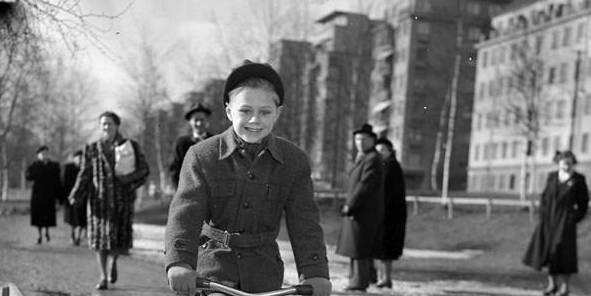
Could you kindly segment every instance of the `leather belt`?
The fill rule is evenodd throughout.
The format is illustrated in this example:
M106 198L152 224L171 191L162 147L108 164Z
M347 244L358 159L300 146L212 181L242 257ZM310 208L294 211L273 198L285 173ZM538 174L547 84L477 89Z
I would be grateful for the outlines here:
M205 222L204 221L202 228L201 235L206 237L219 243L224 247L229 248L237 247L238 248L246 248L257 247L265 244L271 242L275 241L277 233L273 232L267 232L254 234L236 233L232 233L212 226Z

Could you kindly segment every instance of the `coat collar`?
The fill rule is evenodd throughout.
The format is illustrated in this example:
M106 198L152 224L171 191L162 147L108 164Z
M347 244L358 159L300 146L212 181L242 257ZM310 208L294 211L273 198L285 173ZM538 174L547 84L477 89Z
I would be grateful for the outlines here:
M238 146L234 140L233 129L234 128L230 127L220 135L219 149L219 158L220 160L224 159L228 157L236 150ZM282 164L284 163L283 155L281 151L278 146L276 137L271 133L269 136L267 147L264 149L269 151L273 159Z

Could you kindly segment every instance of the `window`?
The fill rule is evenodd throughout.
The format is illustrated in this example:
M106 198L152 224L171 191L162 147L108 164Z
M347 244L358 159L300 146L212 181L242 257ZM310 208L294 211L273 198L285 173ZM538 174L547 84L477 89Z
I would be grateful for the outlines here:
M515 139L512 143L512 150L511 157L513 158L517 157L518 152L519 148L519 142L516 140Z
M591 95L588 95L586 98L585 104L585 108L584 110L585 114L591 114Z
M549 146L549 138L546 137L542 139L541 148L542 148L541 151L542 155L545 156L548 154Z
M485 82L481 82L480 84L479 91L479 99L483 99L485 94L485 90L486 86Z
M555 71L556 71L555 67L550 67L548 70L548 84L553 84L555 80Z
M492 143L491 145L491 149L490 154L491 152L491 156L490 158L494 160L495 158L496 160L497 154L497 145L498 147L497 143Z
M503 188L504 190L505 184L505 175L501 174L502 175L499 175L498 185L498 189L502 190Z
M480 130L482 127L482 114L478 114L477 117L477 123L476 130Z
M556 49L558 46L560 35L559 36L560 32L557 30L556 30L552 32L552 40L551 47L552 49Z
M488 52L484 51L483 53L482 51L482 58L481 56L482 65L481 63L482 68L486 68L487 64L488 54Z
M475 161L479 160L479 150L480 146L479 145L475 145L474 148L474 155L473 157Z
M554 149L552 150L557 151L561 149L561 140L560 136L555 136L554 139L554 143L553 147Z
M585 36L585 22L580 22L577 27L576 43L579 43L584 40L583 39Z
M566 26L564 29L563 34L563 38L562 45L565 46L569 46L571 42L571 28L570 26Z
M481 12L481 8L480 3L472 1L470 1L466 3L465 8L466 12L473 15L479 15Z
M468 29L468 39L471 41L477 41L479 40L481 35L481 31L480 28L474 26L470 26Z
M582 135L581 144L581 153L585 154L588 152L589 144L589 133L585 133Z
M504 159L507 157L508 144L507 142L503 142L502 145L501 154L501 158Z
M426 22L419 22L417 26L417 33L420 34L425 35L429 35L430 33L430 24Z
M555 118L557 119L561 119L563 118L565 114L566 102L564 101L558 101L556 107L556 113Z
M540 54L542 52L543 44L543 39L544 41L543 35L538 35L536 36L535 47L535 52L536 54Z
M501 48L500 46L499 53L499 64L503 64L505 61L505 54L506 48L507 47L503 46Z
M515 178L516 180L515 174L510 174L509 178L509 182L508 186L510 190L514 190L515 188L515 180L516 182Z
M516 45L515 43L511 45L510 50L510 55L509 59L510 61L514 60L517 56L517 43Z
M568 64L566 63L562 63L560 64L559 75L559 82L561 83L565 83L568 79Z

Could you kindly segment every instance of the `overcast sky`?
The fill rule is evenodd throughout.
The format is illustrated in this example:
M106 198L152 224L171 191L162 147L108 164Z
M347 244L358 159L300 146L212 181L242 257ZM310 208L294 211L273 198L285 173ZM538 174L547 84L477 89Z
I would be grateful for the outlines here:
M110 28L101 37L108 51L107 56L92 46L85 47L80 59L98 80L96 96L103 108L118 110L117 98L122 96L120 87L122 74L120 63L126 59L126 51L135 40L136 43L142 31L150 41L162 49L170 52L166 58L172 60L179 59L189 51L197 57L203 56L220 49L216 36L219 32L219 25L215 23L221 21L231 24L236 21L237 26L242 26L253 17L247 0L176 0L172 1L152 0L135 0L122 16L109 22L101 22L103 28ZM313 17L317 18L334 10L355 11L360 0L311 0ZM86 9L95 13L101 13L112 15L124 10L131 1L115 0L88 0L82 2ZM170 87L169 91L173 100L178 100L187 87L175 72L174 63L167 63L169 67L167 77Z

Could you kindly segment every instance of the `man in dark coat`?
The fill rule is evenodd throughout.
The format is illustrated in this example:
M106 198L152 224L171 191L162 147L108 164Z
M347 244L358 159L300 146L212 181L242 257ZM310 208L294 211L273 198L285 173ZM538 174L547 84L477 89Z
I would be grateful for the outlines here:
M174 151L173 160L169 167L169 171L171 175L173 185L176 190L179 180L180 170L186 153L191 146L213 135L207 131L209 124L209 118L211 114L211 110L203 105L199 103L186 112L184 117L188 122L192 131L191 135L183 135L176 140Z
M49 148L44 145L37 149L37 159L26 169L26 179L33 182L31 199L30 203L31 215L31 225L38 228L38 236L37 243L42 244L42 230L44 227L46 240L50 241L49 227L56 227L56 209L55 205L56 201L61 201L62 191L60 176L60 167L59 163L50 160L48 157Z
M555 160L558 164L558 170L550 173L540 200L539 221L532 236L523 260L524 264L538 270L548 267L548 285L543 295L568 295L570 275L578 272L577 251L577 223L584 219L588 209L589 197L585 177L574 170L574 166L577 162L574 155L571 151L557 152Z
M354 131L355 146L358 152L353 166L349 173L347 198L341 211L343 218L337 246L336 253L351 258L349 283L345 290L352 291L365 291L370 284L370 273L371 259L377 232L383 218L383 170L380 157L374 148L376 137L371 125L365 123L361 129Z
M377 267L378 275L378 279L377 286L391 288L392 284L390 276L391 273L392 261L397 259L402 255L404 246L407 212L404 177L401 167L396 158L395 151L391 142L388 139L383 138L376 140L376 149L382 158L384 169L384 217L377 237L375 253L375 258L379 259Z

